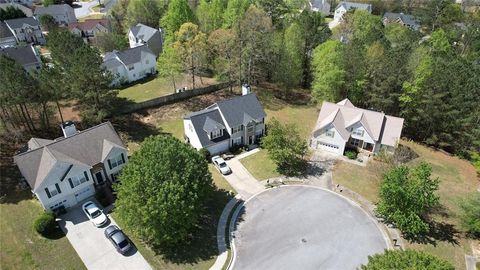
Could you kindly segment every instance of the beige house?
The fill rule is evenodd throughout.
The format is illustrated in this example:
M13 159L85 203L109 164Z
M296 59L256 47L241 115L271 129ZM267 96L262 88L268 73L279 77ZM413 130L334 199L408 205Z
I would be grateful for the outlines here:
M403 125L404 119L384 114L384 113L355 107L347 98L337 103L323 102L319 116L312 135L310 143L312 148L319 149L341 155L343 154L346 148L355 148L359 150L377 154L380 150L393 151L399 142Z

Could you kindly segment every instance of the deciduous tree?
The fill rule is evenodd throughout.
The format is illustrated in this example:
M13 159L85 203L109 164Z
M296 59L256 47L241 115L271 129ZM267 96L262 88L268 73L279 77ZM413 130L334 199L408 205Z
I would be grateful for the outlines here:
M387 250L382 254L373 255L368 257L368 264L360 266L362 270L407 270L414 269L437 270L454 270L454 267L449 262L424 252L408 249L406 250Z
M339 41L329 40L316 48L313 54L312 67L313 65L313 76L312 93L317 100L326 100L334 102L343 98L346 97L345 82L345 71L342 64L343 59L342 56L342 45Z
M166 12L160 21L160 25L166 30L167 40L173 41L175 37L175 33L179 30L182 25L188 22L195 23L196 19L194 14L186 0L172 0L169 4Z
M160 77L169 78L172 82L172 84L174 91L177 89L175 78L177 75L181 74L182 70L182 63L177 51L173 47L169 46L165 47L162 53L159 57L157 61L157 68Z

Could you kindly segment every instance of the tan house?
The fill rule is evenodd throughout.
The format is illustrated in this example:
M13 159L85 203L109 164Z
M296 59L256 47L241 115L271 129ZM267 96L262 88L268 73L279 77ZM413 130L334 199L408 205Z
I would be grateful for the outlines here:
M89 19L82 22L78 22L74 23L68 25L68 29L73 33L83 38L86 43L94 43L96 36L100 33L107 33L111 31L111 27L108 19Z
M312 135L310 143L312 148L319 149L338 154L342 156L346 148L354 148L372 153L378 153L380 150L393 151L398 144L403 126L404 119L384 114L385 113L355 107L347 98L337 103L323 102L319 116Z

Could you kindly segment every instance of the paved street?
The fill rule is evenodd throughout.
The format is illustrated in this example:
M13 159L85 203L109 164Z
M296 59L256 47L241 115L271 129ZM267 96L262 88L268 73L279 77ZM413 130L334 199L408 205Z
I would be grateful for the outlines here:
M240 159L251 154L258 152L258 151L253 150L251 151L227 161L226 162L231 169L232 173L224 176L230 184L241 196L245 200L249 198L253 195L265 189L265 187L255 178L249 173L239 160Z
M367 262L368 255L382 252L387 247L387 243L382 232L377 226L374 220L357 206L338 195L323 189L304 186L284 186L277 188L271 189L254 197L245 203L244 213L239 219L235 234L236 257L232 269L238 270L251 269L355 269L362 264Z
M148 270L152 269L140 253L136 249L124 256L117 252L112 244L104 235L104 229L111 224L116 224L114 220L110 217L110 224L101 228L96 228L88 219L83 212L80 205L73 208L69 209L67 214L61 216L60 226L65 233L68 239L77 253L84 263L86 267L90 270L116 269L121 270L123 269Z
M75 15L77 18L78 19L84 17L85 17L91 14L90 8L95 6L98 5L98 1L97 0L93 0L89 2L83 2L81 1L75 2L75 5L79 5L74 8Z

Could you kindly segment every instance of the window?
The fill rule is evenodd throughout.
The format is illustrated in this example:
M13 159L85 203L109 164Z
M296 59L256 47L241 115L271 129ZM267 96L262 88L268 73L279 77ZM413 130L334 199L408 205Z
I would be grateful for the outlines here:
M329 137L333 138L335 133L336 132L332 130L328 130L325 134L328 138Z
M108 160L108 162L110 170L125 163L124 153L120 154L120 155Z
M88 175L86 171L84 171L82 175L80 175L74 176L68 179L70 185L72 189L77 186L86 182L89 180Z
M115 174L111 174L111 178L112 182L116 182L118 179L118 174L120 173L113 173Z
M240 126L234 127L232 129L232 134L236 133L241 131L241 124Z
M190 131L193 132L193 128L192 124L189 124L188 126Z
M50 198L56 196L56 195L61 193L60 187L59 186L57 182L55 185L52 185L46 188L45 189L46 194L48 198Z
M351 137L350 144L354 146L359 146L360 144L360 140L352 138Z
M233 145L240 145L242 141L242 138L240 137L236 138L233 140Z
M364 131L360 129L355 129L357 130L353 130L352 134L355 135L359 136L363 136L364 132Z
M251 125L247 127L247 132L250 133L254 131L255 126L253 125Z
M134 69L134 68L133 64L132 66L129 66L128 69L130 71Z
M222 130L216 130L212 131L211 135L211 139L214 139L222 136L223 133Z

